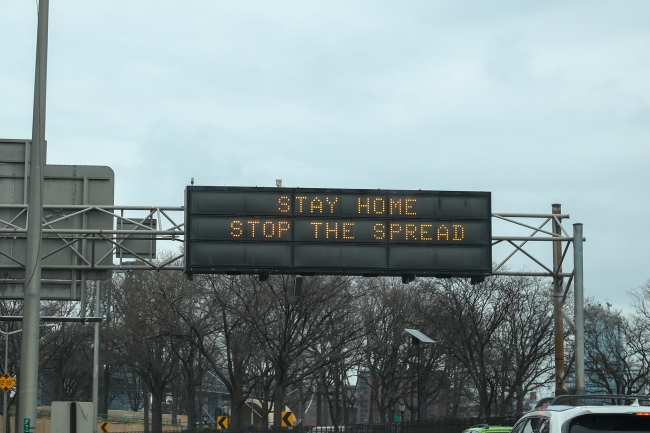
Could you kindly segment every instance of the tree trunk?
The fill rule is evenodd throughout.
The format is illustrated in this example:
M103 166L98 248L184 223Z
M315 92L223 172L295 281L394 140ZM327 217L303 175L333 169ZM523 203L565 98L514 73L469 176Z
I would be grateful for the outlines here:
M203 429L205 424L203 420L205 415L204 408L204 393L201 385L199 385L199 387L197 395L197 404L199 428L200 430Z
M178 423L177 417L178 413L178 393L179 389L178 379L174 379L172 386L172 402L171 411L172 425L176 426Z
M230 425L229 428L234 429L243 427L244 423L244 410L246 407L245 399L243 396L243 390L238 387L233 387L230 394L231 400L231 418L229 421ZM251 412L253 409L251 406Z
M196 397L196 388L193 383L194 382L187 377L186 380L187 409L188 419L188 433L194 433L196 430L196 407L195 403Z
M198 389L197 402L199 428L204 430L204 410L203 412L204 404L204 395L202 383L203 376L202 365L202 357L200 353L198 355Z
M145 380L142 381L143 393L143 403L144 425L144 432L147 433L150 431L149 420L149 396L148 387Z
M370 387L368 387L368 420L368 424L374 424L374 408L373 404L374 396L373 389Z
M316 393L316 401L317 423L315 423L319 426L324 425L323 422L323 407L322 394L320 388L319 388Z
M152 429L153 432L162 432L162 406L164 394L164 388L162 389L158 389L152 392Z
M103 375L103 401L102 414L108 414L110 404L109 399L109 391L111 375L110 368L108 365L105 365Z
M525 395L525 394L521 386L517 387L516 412L516 416L519 417L523 414L523 403Z
M345 389L345 385L343 385L342 396L343 419L343 425L349 425L349 419L348 406L347 393Z
M299 425L300 427L304 427L305 417L305 413L303 389L304 388L300 387L298 393L299 391L299 400L300 420Z
M274 416L274 428L279 430L282 426L282 416L283 406L284 386L283 375L278 373L276 376L276 386L274 396L273 410Z

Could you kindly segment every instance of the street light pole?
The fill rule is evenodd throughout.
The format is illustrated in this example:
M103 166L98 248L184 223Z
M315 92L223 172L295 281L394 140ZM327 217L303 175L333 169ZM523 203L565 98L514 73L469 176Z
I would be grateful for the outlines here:
M420 331L413 329L405 329L412 337L412 344L417 346L417 403L416 420L420 420L421 402L421 395L420 372L420 342L427 343L434 343L434 341Z
M414 336L412 336L412 344L417 346L417 403L416 420L420 420L421 393L420 374L420 340Z
M19 386L19 395L20 401L18 417L25 430L35 429L37 423L39 344L39 333L41 298L42 256L43 176L45 161L45 130L48 30L49 0L40 0L38 6L37 38L32 135L29 170L29 185L26 250L23 303L23 319L22 328L24 332L21 344L21 378Z

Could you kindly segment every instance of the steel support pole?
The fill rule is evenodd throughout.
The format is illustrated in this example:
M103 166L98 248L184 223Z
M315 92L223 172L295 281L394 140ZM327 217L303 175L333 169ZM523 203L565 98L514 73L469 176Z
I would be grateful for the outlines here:
M81 291L80 293L81 317L86 317L87 303L87 286L86 273L83 269L81 272ZM84 206L88 205L89 197L88 177L84 177L83 186L83 204ZM81 256L87 259L88 253L88 242L85 236L84 236L81 242ZM82 228L87 229L87 213L83 213L82 218ZM94 267L94 262L90 264Z
M573 244L574 257L574 310L575 332L575 372L576 394L580 395L584 395L585 391L584 343L584 293L583 270L583 226L580 222L573 225L574 245Z
M93 432L97 433L98 425L98 391L99 369L99 322L95 322L94 333L93 358L93 380L92 399L94 408L93 419L94 419ZM96 281L95 292L95 317L100 317L100 281Z
M80 288L80 318L86 318L87 299L86 301L87 296L86 285L87 287L86 275L86 271L81 269ZM82 255L84 250L82 246ZM84 242L86 241L81 241Z
M568 393L564 384L565 355L564 346L564 326L562 313L563 279L561 275L562 269L560 261L562 257L562 241L553 241L553 290L554 336L555 358L555 395L558 396ZM557 221L553 220L553 234L557 236L561 235L561 228ZM552 215L561 215L561 204L552 204Z
M35 431L37 420L40 309L41 286L42 228L42 192L44 157L47 71L48 29L49 0L39 0L38 20L33 118L28 207L27 253L25 271L25 284L23 308L23 335L21 349L19 396L20 400L18 417L25 426L29 425Z

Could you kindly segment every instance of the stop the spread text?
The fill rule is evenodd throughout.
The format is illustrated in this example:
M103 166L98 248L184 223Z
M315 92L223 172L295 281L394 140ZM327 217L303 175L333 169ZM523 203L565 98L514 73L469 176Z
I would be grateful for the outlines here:
M289 241L342 241L375 242L461 242L466 239L466 225L469 224L472 230L472 223L444 223L428 221L407 221L343 220L317 219L238 218L229 220L228 237L232 239L248 240Z

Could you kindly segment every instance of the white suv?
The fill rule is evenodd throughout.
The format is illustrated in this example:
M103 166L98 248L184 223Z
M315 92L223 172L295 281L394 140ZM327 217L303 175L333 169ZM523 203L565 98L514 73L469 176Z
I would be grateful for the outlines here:
M610 395L571 395L542 400L534 410L524 415L512 428L511 433L617 433L621 432L630 433L650 432L650 396Z

